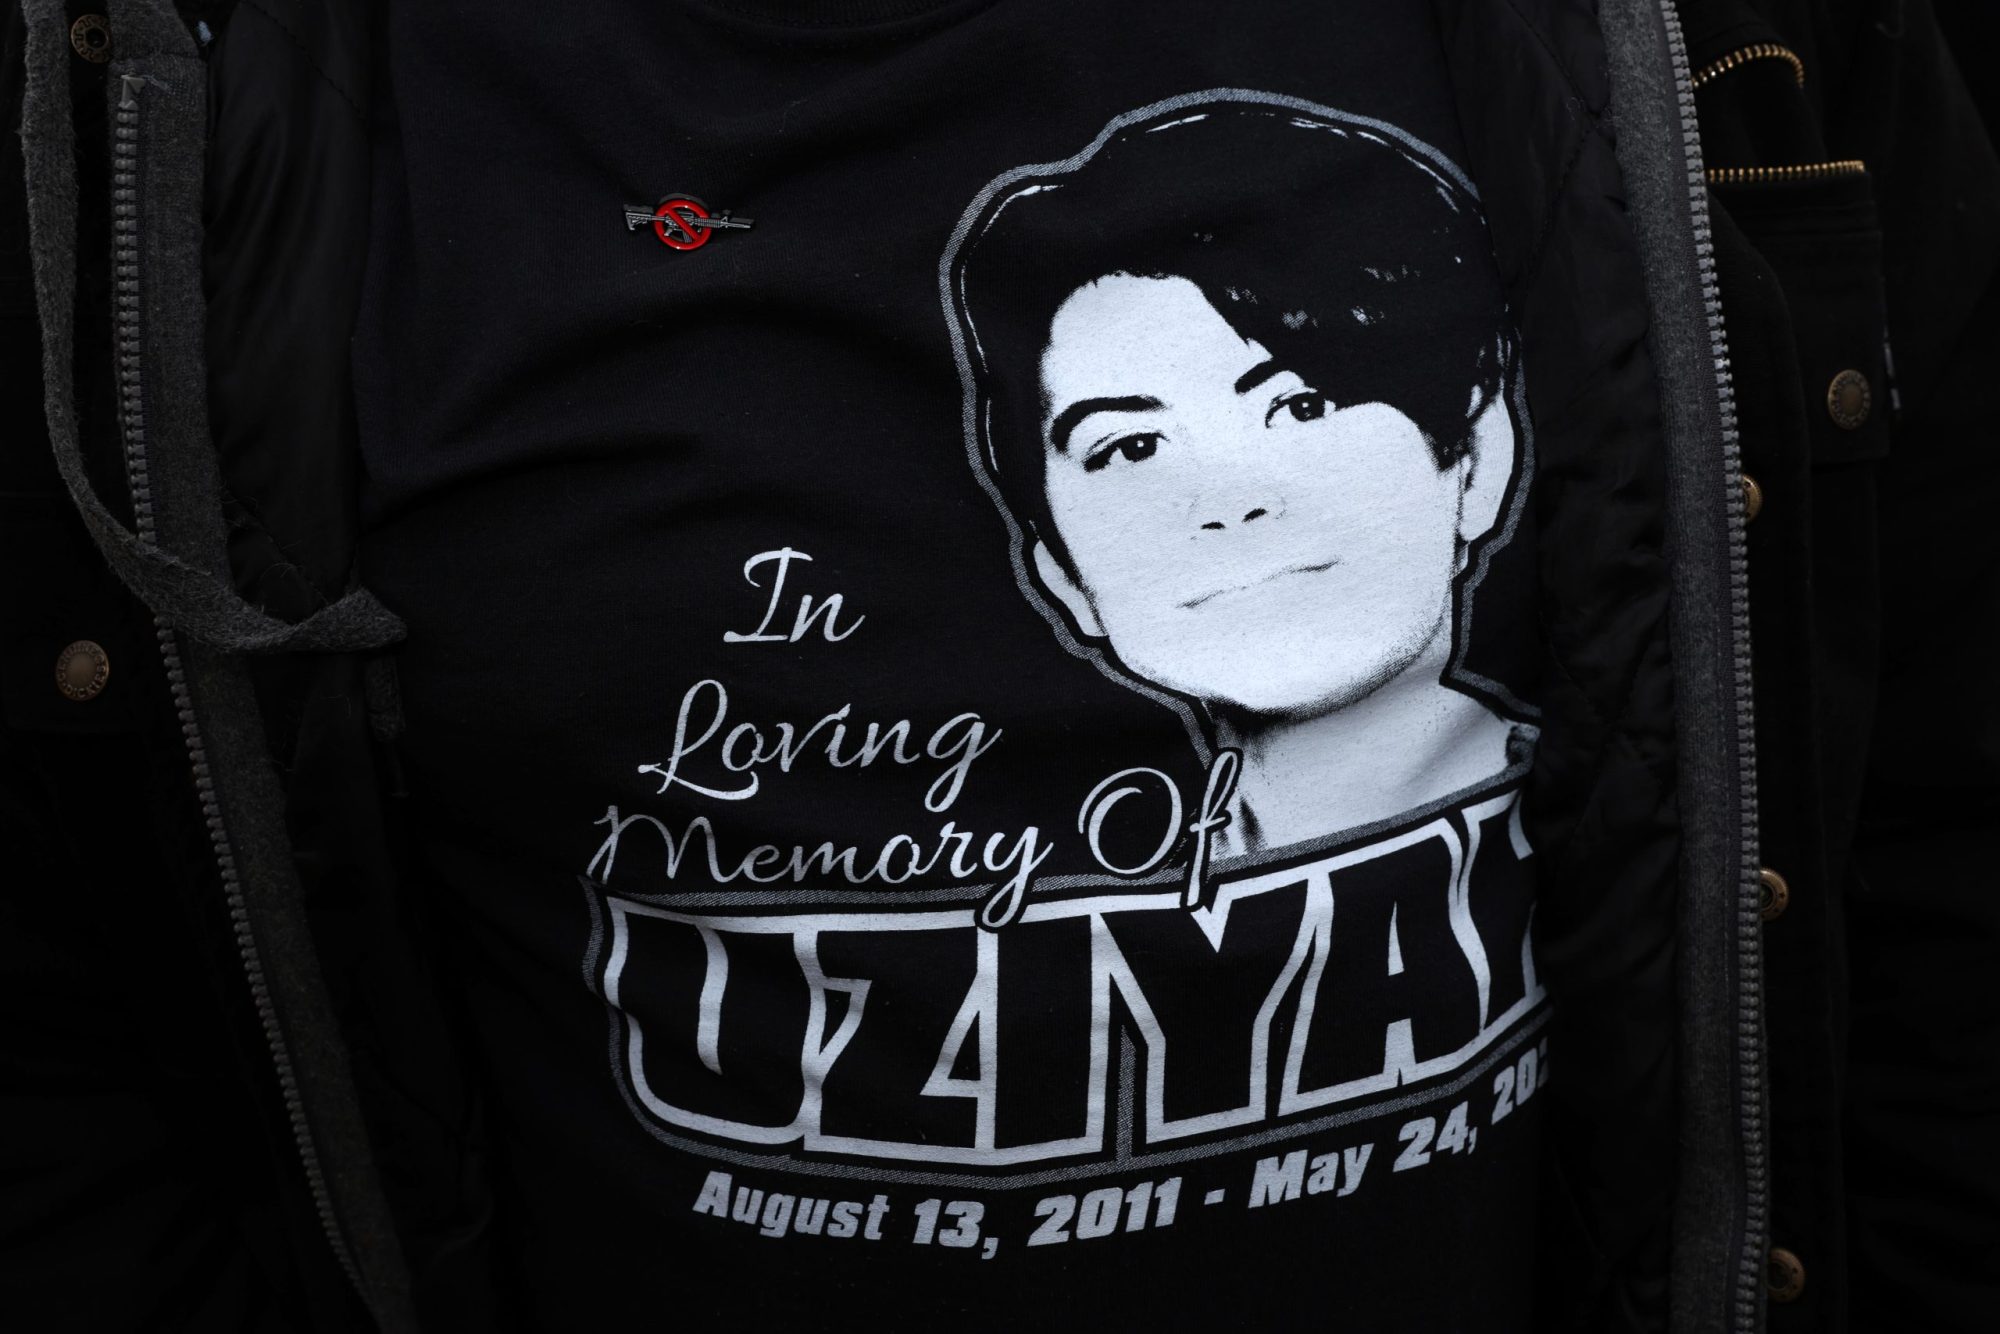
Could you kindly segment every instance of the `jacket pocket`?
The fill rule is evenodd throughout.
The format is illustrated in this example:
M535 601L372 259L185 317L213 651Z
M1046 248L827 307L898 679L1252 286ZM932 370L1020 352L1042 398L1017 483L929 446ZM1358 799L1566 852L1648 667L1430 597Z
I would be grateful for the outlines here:
M1881 235L1868 174L1859 164L1820 164L1831 170L1762 178L1752 173L1711 172L1712 183L1739 227L1775 273L1791 313L1811 460L1816 467L1880 460L1888 454L1896 404L1892 352L1888 344Z

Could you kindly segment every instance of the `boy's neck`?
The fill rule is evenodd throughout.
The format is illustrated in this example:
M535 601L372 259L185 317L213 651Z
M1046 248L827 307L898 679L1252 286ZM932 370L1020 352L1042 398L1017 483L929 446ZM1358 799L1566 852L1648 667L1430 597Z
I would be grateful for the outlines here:
M1263 720L1257 728L1222 722L1217 740L1242 752L1243 768L1235 803L1242 830L1232 827L1228 844L1232 853L1275 847L1385 820L1491 777L1505 768L1510 725L1477 699L1442 683L1452 647L1445 629L1409 667L1362 700L1317 717L1296 721Z

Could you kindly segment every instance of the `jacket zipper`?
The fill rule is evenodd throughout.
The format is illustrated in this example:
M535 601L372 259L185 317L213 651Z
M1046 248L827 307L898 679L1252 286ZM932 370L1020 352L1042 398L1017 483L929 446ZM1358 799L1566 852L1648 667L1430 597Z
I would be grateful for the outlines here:
M177 636L170 625L155 615L154 626L221 882L225 891L234 939L283 1095L292 1133L326 1238L355 1291L365 1296L359 1269L340 1226L293 1069L291 1055L263 969L229 835L223 821L182 662ZM137 534L148 543L157 543L148 471L142 376L138 161L143 76L123 74L115 122L112 171L115 357L127 477L132 496Z
M1723 167L1707 168L1704 174L1709 185L1723 186L1782 184L1859 176L1867 173L1865 163L1857 158L1807 164L1747 167Z
M1806 81L1805 67L1801 58L1787 47L1774 43L1757 43L1732 51L1702 68L1691 76L1691 86L1698 89L1722 75L1751 62L1770 59L1783 60L1791 65L1798 86L1803 87Z
M1748 575L1740 441L1709 218L1708 173L1686 172L1694 246L1716 380L1724 483L1731 491L1725 504L1732 683L1738 730L1734 738L1738 809L1736 1070L1743 1181L1743 1233L1736 1262L1735 1311L1737 1328L1747 1333L1761 1328L1765 1236L1768 1230L1769 1170L1765 1120L1766 1095L1762 1003L1762 925L1755 851L1759 825L1754 752L1747 731L1752 714L1752 669L1749 638ZM1692 166L1702 161L1695 95L1698 75L1693 71L1674 0L1658 0L1680 108L1684 163ZM1804 65L1782 48L1745 48L1791 58L1802 83ZM1738 53L1743 59L1721 64L1724 70L1756 57ZM1701 72L1709 77L1722 71L1711 65Z

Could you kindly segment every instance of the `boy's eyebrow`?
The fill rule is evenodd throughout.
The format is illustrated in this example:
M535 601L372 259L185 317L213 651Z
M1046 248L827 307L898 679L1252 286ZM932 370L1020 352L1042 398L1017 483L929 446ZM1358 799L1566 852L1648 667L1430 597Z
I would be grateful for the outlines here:
M1267 359L1246 372L1236 380L1232 389L1241 396L1278 373L1281 368L1275 359Z
M1083 419L1097 411L1141 411L1157 409L1163 406L1159 399L1148 396L1124 396L1083 399L1071 404L1056 416L1050 428L1050 440L1057 452L1066 452L1069 435Z

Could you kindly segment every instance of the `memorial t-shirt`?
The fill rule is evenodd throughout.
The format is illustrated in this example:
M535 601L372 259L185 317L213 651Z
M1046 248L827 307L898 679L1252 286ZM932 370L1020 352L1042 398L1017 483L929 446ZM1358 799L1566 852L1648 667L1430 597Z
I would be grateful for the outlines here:
M391 9L380 38L374 229L354 358L364 469L364 578L410 626L398 659L422 883L490 1089L502 1192L498 1228L524 1323L549 1328L708 1328L715 1319L913 1326L1525 1330L1547 1009L1530 942L1535 866L1519 804L1535 741L1530 434L1515 342L1427 8L1394 0L973 0L554 5L439 2Z

